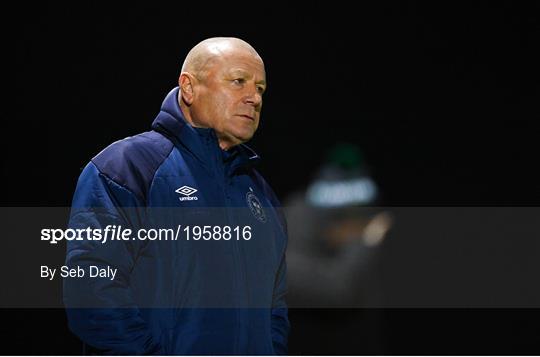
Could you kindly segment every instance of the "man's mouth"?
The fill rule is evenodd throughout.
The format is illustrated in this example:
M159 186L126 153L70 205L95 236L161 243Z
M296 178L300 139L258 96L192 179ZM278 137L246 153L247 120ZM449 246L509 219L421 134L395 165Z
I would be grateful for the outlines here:
M254 119L254 116L252 116L245 114L242 114L238 115L238 116L246 118L250 120L254 121L255 117Z

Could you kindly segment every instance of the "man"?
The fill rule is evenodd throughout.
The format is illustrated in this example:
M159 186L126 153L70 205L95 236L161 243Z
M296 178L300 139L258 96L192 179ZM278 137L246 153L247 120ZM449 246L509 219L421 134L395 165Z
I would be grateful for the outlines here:
M285 301L285 250L287 241L285 222L274 193L253 166L260 158L243 143L251 139L258 127L266 84L264 64L260 56L248 43L236 38L212 38L201 42L190 51L184 62L177 86L165 99L151 131L115 142L92 159L80 176L74 196L69 228L89 228L103 233L128 227L134 232L126 238L103 240L73 240L68 242L66 265L89 272L83 278L64 278L64 296L70 329L88 345L102 353L121 354L286 354L289 326ZM135 233L147 232L151 229L173 228L178 239L158 240L140 239ZM104 273L90 278L91 269Z

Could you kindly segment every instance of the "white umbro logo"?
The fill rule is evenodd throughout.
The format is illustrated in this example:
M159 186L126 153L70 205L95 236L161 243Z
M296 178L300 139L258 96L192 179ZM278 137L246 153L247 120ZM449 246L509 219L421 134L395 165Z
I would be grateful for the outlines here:
M194 196L190 196L192 195L199 190L196 189L185 185L175 190L175 192L180 194L184 196L185 197L179 197L180 202L181 201L192 200L198 200L198 197Z
M188 196L192 195L194 193L198 190L191 187L187 186L183 186L179 188L174 191L176 192L183 195Z

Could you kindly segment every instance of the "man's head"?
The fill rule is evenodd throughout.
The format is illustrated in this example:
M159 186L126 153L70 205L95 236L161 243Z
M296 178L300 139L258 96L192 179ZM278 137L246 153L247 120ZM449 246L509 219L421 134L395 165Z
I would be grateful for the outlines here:
M264 64L257 52L245 41L235 38L218 37L205 40L196 45L188 54L184 62L179 79L180 94L178 99L184 115L189 123L196 127L213 128L218 136L220 147L225 150L251 139L258 127L262 105L262 96L266 88L266 82Z

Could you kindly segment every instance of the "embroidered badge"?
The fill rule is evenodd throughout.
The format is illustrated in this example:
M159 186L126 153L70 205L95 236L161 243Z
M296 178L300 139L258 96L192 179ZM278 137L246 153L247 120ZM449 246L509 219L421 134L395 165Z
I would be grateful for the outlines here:
M246 200L249 207L251 211L255 217L257 219L263 223L265 223L267 219L262 205L257 197L254 193L252 188L250 186L250 191L247 192L246 196Z

